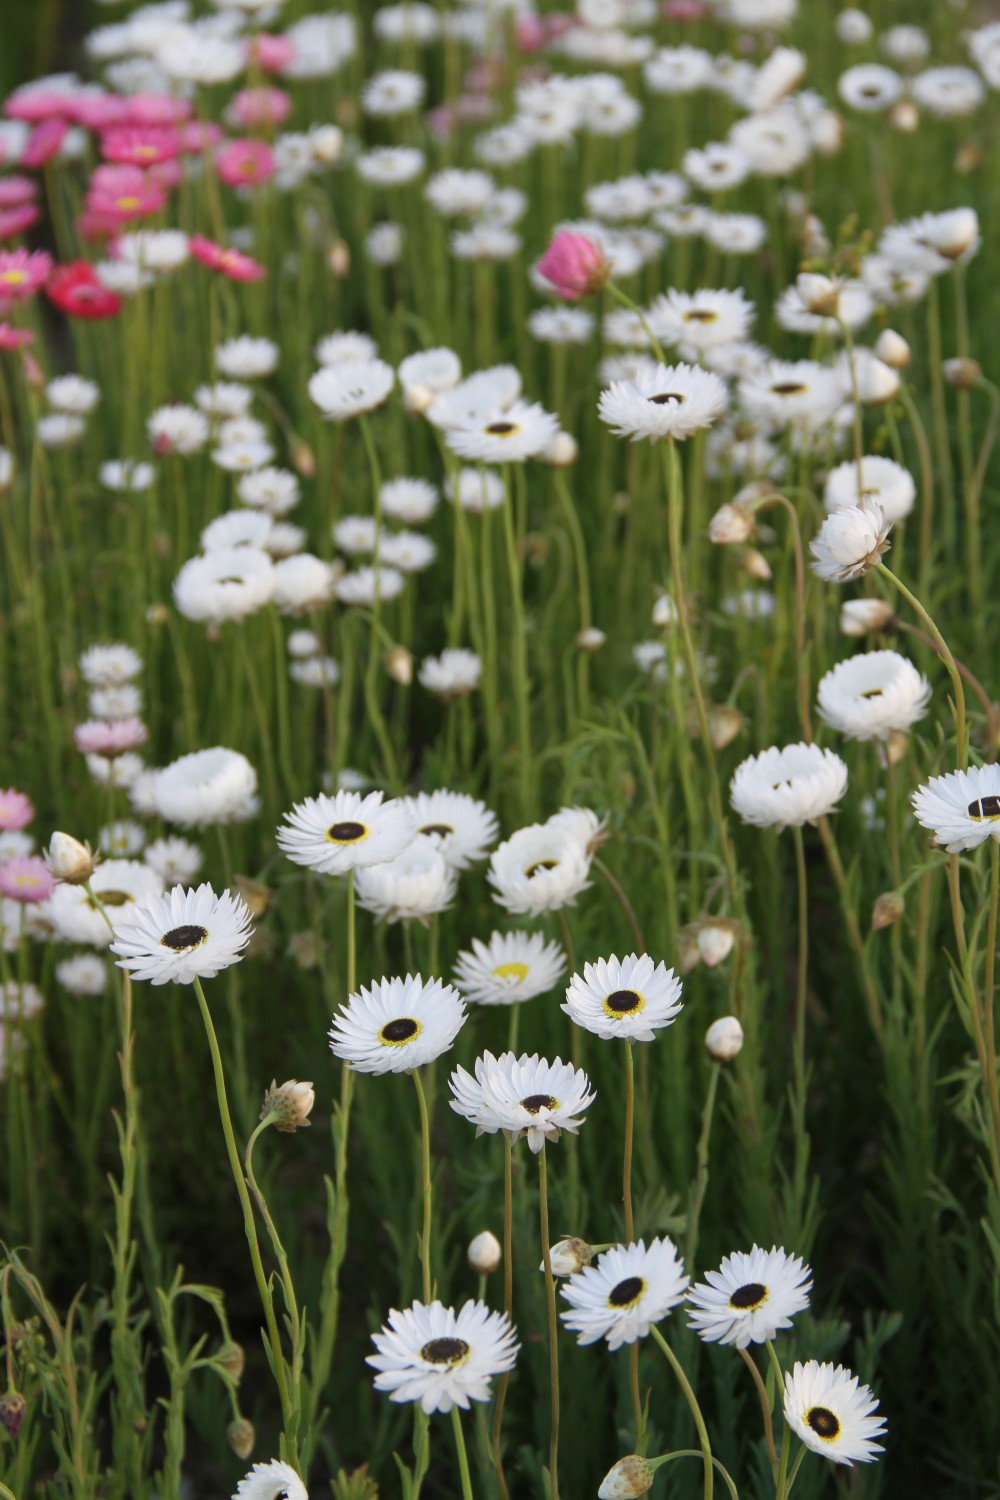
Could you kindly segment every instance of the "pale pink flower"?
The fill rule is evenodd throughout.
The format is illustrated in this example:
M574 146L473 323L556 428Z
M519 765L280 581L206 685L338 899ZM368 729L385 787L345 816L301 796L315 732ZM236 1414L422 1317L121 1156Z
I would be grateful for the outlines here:
M53 117L44 121L36 126L21 154L21 162L25 167L34 168L43 166L55 156L62 144L69 130L69 126L65 119Z
M95 754L110 760L144 744L148 737L148 730L140 719L134 716L110 722L90 720L74 727L74 739L77 749L83 754Z
M295 56L295 45L287 36L264 33L258 33L247 41L247 60L254 62L262 72L280 74L288 68Z
M0 209L0 240L10 239L23 234L37 223L41 217L39 208L33 203L24 203L8 209Z
M21 349L32 343L34 339L34 335L32 331L25 329L19 329L6 322L0 322L0 351L7 352L13 352Z
M197 155L212 151L220 144L223 138L223 129L213 122L192 121L182 127L180 134L182 151L186 154Z
M52 258L44 251L28 251L21 248L10 251L0 251L0 298L13 302L25 300L37 292L47 279L52 269Z
M151 126L179 126L191 118L193 107L189 101L166 94L141 94L130 97L126 104L125 117L130 125L146 127Z
M69 95L55 90L49 91L34 87L15 94L6 100L3 106L3 113L9 118L16 119L26 123L35 124L54 117L66 117L69 107Z
M103 131L114 125L128 123L128 101L115 95L81 93L69 97L69 113L72 120L83 128L96 131Z
M292 106L289 94L281 89L265 86L242 90L232 98L225 114L231 122L245 129L266 125L273 126L282 124L290 115Z
M16 856L0 864L0 894L20 903L38 903L46 900L51 896L56 880L40 856Z
M549 247L538 263L538 271L553 287L559 297L565 300L576 301L589 294L597 292L606 284L609 274L608 262L600 246L585 236L561 229L555 235Z
M246 139L228 142L216 155L216 166L219 177L227 186L234 187L259 185L270 179L275 170L273 151L264 141Z
M18 830L27 826L32 820L35 814L35 810L29 796L15 789L11 788L4 790L0 789L0 830Z
M166 204L166 193L159 182L134 166L106 164L94 170L88 190L86 206L89 212L99 218L119 222L129 221L159 212Z
M0 179L0 208L10 208L34 201L37 195L37 186L33 179L20 174L14 174Z

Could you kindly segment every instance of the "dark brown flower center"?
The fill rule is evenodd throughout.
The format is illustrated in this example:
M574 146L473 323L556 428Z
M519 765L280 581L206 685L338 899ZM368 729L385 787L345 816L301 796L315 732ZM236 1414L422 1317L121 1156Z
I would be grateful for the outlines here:
M634 990L618 990L607 996L605 1003L608 1010L617 1015L624 1015L632 1012L641 1007L643 998Z
M806 1414L805 1420L809 1427L822 1439L828 1441L834 1440L839 1436L841 1429L841 1424L837 1416L827 1408L821 1407L812 1407Z
M486 428L486 432L492 435L505 436L515 433L518 429L517 424L511 422L501 421L490 423Z
M161 939L161 945L178 952L193 948L202 943L208 936L208 931L204 927L196 925L184 925L167 932Z
M430 1363L448 1366L457 1364L469 1354L469 1345L462 1339L451 1337L440 1337L431 1340L421 1348L420 1353L422 1359Z
M762 1283L748 1283L734 1290L729 1299L729 1307L740 1310L752 1310L762 1305L767 1298L768 1290Z
M777 384L770 387L774 393L783 396L801 394L806 392L807 386L801 383L793 382L786 382Z
M552 859L538 860L525 869L525 876L530 879L536 875L539 871L555 869L558 865L558 860Z
M359 841L364 838L367 832L365 825L352 821L346 821L332 825L327 831L327 838L332 841L340 843L349 843Z
M448 825L442 823L440 824L432 824L426 825L417 830L420 834L433 836L435 835L444 838L454 834L454 828Z
M680 405L684 403L685 398L682 394L674 392L666 392L653 395L647 399L653 404L662 405L676 404Z
M558 1101L552 1096L545 1094L537 1094L523 1098L520 1102L522 1108L532 1115L537 1115L541 1109L551 1110L557 1107Z
M642 1278L633 1276L625 1279L616 1285L608 1295L608 1302L610 1306L621 1308L629 1307L638 1301L645 1289L645 1284Z
M967 810L968 817L975 821L992 821L1000 819L1000 796L986 796L969 804Z
M692 321L704 323L710 323L716 321L719 315L716 311L707 309L696 309L688 311L685 315L685 321Z
M411 1039L420 1031L419 1022L409 1017L400 1017L389 1021L380 1030L379 1037L382 1042L391 1045L398 1045Z
M133 901L135 897L124 891L110 890L96 893L100 902L103 906L120 907Z

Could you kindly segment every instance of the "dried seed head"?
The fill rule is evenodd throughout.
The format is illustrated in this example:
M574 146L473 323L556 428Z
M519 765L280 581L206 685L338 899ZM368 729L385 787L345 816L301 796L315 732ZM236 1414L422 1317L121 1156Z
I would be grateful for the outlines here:
M652 1486L655 1472L647 1460L633 1453L618 1461L604 1478L598 1492L599 1500L632 1500L649 1492Z
M966 390L972 389L982 377L982 370L979 362L971 358L959 357L945 360L942 367L945 379L953 386L959 389Z
M386 651L384 657L384 665L389 676L400 685L409 686L413 681L414 661L412 653L403 646L396 644Z

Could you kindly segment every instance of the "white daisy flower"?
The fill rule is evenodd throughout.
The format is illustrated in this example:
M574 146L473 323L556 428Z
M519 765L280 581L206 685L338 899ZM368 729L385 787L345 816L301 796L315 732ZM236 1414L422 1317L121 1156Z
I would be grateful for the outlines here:
M438 214L444 217L453 217L480 214L496 191L496 184L489 174L478 169L468 170L448 167L430 177L425 187L425 197Z
M276 839L279 847L291 861L329 875L342 875L351 869L373 865L394 859L408 847L414 836L413 818L399 800L383 801L383 792L375 791L365 796L353 791L339 791L332 795L321 794L294 805L277 831Z
M730 783L730 797L733 808L745 822L760 827L801 826L831 812L846 791L848 775L845 763L831 751L812 744L798 743L783 748L771 747L745 760L736 768Z
M851 1465L855 1462L872 1462L883 1449L876 1439L884 1435L886 1428L884 1418L874 1415L879 1405L868 1385L859 1385L858 1377L842 1366L808 1360L805 1364L796 1361L792 1372L785 1374L783 1412L785 1420L808 1448L836 1463Z
M334 523L331 534L335 547L351 556L363 555L372 553L380 539L381 533L374 517L366 515L346 515Z
M181 614L194 621L218 624L231 620L241 620L256 612L271 600L274 590L274 566L269 555L255 546L243 545L216 549L188 560L175 578L172 591L175 605ZM249 510L245 515L269 522L269 517L259 517Z
M515 914L538 915L574 904L581 891L587 888L590 868L590 856L585 846L559 827L548 824L533 824L519 830L497 848L491 857L488 879L495 892L494 900Z
M237 496L243 505L265 511L272 517L286 516L298 503L300 498L300 487L298 477L290 471L271 466L264 466L241 476L237 486Z
M311 377L308 383L309 396L327 420L343 421L370 411L382 405L395 385L395 373L392 367L378 358L366 361L351 361L334 367L324 366Z
M98 837L98 846L102 853L127 858L140 853L146 841L146 834L144 829L134 821L125 819L113 822L100 830Z
M725 385L716 374L684 363L669 368L659 363L654 369L637 371L635 380L615 381L599 398L598 409L600 417L613 431L634 441L644 438L686 438L700 428L708 427L725 409L727 402Z
M447 702L469 695L479 687L482 673L482 662L477 654L463 648L449 648L436 657L430 656L422 661L418 674L418 680L423 687Z
M689 293L671 289L652 304L649 317L650 325L660 340L678 348L686 359L699 359L707 350L733 343L743 342L748 338L754 315L754 307L739 289L733 291L702 289Z
M458 953L453 977L456 985L469 1002L487 1005L511 1005L534 998L553 989L565 971L566 961L562 950L555 942L547 942L542 933L494 932L487 942L472 938L472 950L462 950Z
M264 377L272 373L277 367L279 351L277 344L267 338L241 335L216 346L215 353L216 368L220 374L238 381Z
M390 860L358 868L356 876L356 889L359 906L388 922L417 920L426 925L429 917L447 909L453 901L457 885L457 872L446 861L436 839L416 833L402 852Z
M134 904L115 926L115 939L110 950L117 955L117 966L131 973L137 979L157 985L168 983L190 984L194 978L214 978L220 970L239 961L251 936L250 913L241 898L225 891L218 897L208 883L191 890L178 885L164 895Z
M402 531L395 533L387 533L380 540L380 557L387 566L394 567L405 575L423 571L436 560L437 549L434 543L420 533Z
M564 1129L575 1135L583 1121L583 1114L595 1098L587 1074L558 1058L551 1062L536 1055L505 1053L497 1057L487 1051L475 1061L475 1077L459 1066L451 1076L452 1109L477 1126L477 1135L505 1132L514 1142L524 1136L533 1154L539 1154L547 1140L558 1141Z
M247 415L253 396L252 389L243 383L222 381L200 386L195 390L194 399L197 407L211 417L224 420L230 420Z
M155 774L151 789L151 796L157 812L166 821L183 825L198 826L240 820L255 801L257 782L256 770L241 753L222 747L214 747L183 756Z
M536 403L515 401L508 406L483 414L479 418L447 430L446 439L449 448L461 457L478 462L492 463L519 462L542 453L551 443L559 431L559 419Z
M496 817L483 802L468 795L444 789L430 793L424 792L402 798L403 805L411 815L417 834L435 839L446 862L456 871L465 870L472 864L485 858L491 845L496 842L498 829Z
M95 955L82 953L59 962L55 968L55 978L70 993L77 996L96 996L104 993L107 982L107 974L104 961Z
M146 847L144 854L144 862L157 872L165 882L172 884L190 885L198 873L203 863L203 852L189 841L177 836L169 836L155 840Z
M725 1257L718 1271L706 1272L706 1282L694 1285L687 1295L693 1313L690 1325L704 1341L731 1345L739 1349L774 1338L779 1330L790 1327L792 1318L808 1306L812 1277L811 1269L800 1259L774 1247L768 1252L755 1245L750 1253L737 1252Z
M561 1008L576 1024L605 1039L622 1038L631 1041L655 1041L656 1030L671 1024L681 1012L681 983L678 977L662 963L656 964L648 955L638 956L633 953L619 961L616 957L585 964L583 971L572 976Z
M382 567L365 566L344 574L334 581L334 593L339 602L346 605L371 609L377 599L385 602L395 598L402 592L405 581L403 574L397 569L388 566Z
M758 371L748 373L741 378L738 391L740 406L753 422L766 428L783 429L790 426L813 432L830 422L842 399L839 382L833 371L812 361L788 361L770 360Z
M468 1300L457 1313L437 1300L426 1306L418 1301L405 1311L392 1310L382 1330L371 1337L378 1353L366 1357L366 1362L376 1370L375 1389L389 1394L390 1400L397 1402L419 1402L424 1413L449 1412L455 1406L468 1410L470 1401L488 1401L492 1377L513 1369L519 1348L515 1332L506 1313L490 1311L485 1303Z
M839 508L828 516L817 535L810 543L813 571L825 581L842 582L861 576L868 571L891 546L888 537L891 528L878 501L865 495L858 504Z
M35 434L39 443L44 447L55 450L67 448L81 439L86 429L84 417L59 412L54 412L38 417L35 429Z
M404 69L388 69L374 75L366 81L361 91L361 105L363 112L372 117L391 118L407 113L418 108L423 101L426 85L422 75Z
M318 688L335 685L339 681L340 673L339 665L331 656L316 655L305 659L293 660L289 666L289 678L300 685Z
M315 345L314 351L317 361L324 366L332 366L355 362L366 363L378 358L378 348L374 339L368 333L352 330L339 330L321 338Z
M450 500L459 504L463 510L473 514L482 514L487 510L496 509L503 505L505 496L502 478L493 470L483 467L467 467L459 470L456 482L446 481L445 492Z
M990 839L1000 842L1000 765L991 763L932 778L915 792L911 798L917 822L933 832L936 843L953 853L974 849Z
M466 1018L465 1004L457 990L437 979L425 981L418 975L382 980L350 996L347 1005L335 1015L330 1032L332 1052L354 1070L367 1073L407 1072L432 1061L450 1049Z
M275 562L273 576L273 602L279 613L289 616L315 612L323 607L332 597L335 579L331 565L310 553L299 553Z
M624 1343L633 1344L683 1300L689 1281L674 1243L667 1237L652 1239L647 1247L643 1239L631 1244L614 1246L560 1285L560 1294L570 1307L559 1314L567 1327L578 1334L578 1343L586 1346L604 1337L613 1352Z
M868 113L888 110L902 96L904 85L899 73L883 65L872 62L851 67L840 76L837 86L839 97L849 107Z
M906 732L925 715L931 694L930 684L909 660L890 650L860 654L839 663L820 680L817 692L818 711L823 720L848 737L857 740L886 739L891 732Z
M912 511L916 496L916 487L911 473L894 461L885 457L865 455L861 461L860 490L857 461L849 460L833 468L828 475L824 491L824 506L829 513L845 506L857 505L865 495L878 502L887 522L893 524L906 518Z
M419 148L400 146L374 147L356 158L355 167L362 180L373 186L382 187L399 186L410 182L420 175L425 166L425 155Z
M418 391L434 395L450 389L457 385L461 379L461 362L458 355L449 347L437 347L417 352L404 358L398 367L398 377L405 394Z
M116 492L140 492L150 488L155 479L155 470L151 464L139 461L127 460L110 460L101 465L98 472L99 481L106 488Z
M163 883L159 875L142 863L132 860L110 859L96 867L89 884L105 911L113 929L117 930L119 923L135 904L162 895ZM80 885L58 883L49 900L49 917L56 934L65 942L86 944L98 948L107 948L112 936L104 917L86 888Z
M384 517L412 526L424 523L434 515L439 503L439 494L435 486L428 481L420 478L402 477L382 483L380 495L381 510Z
M270 516L253 510L241 509L224 513L212 520L203 530L200 537L200 544L204 553L248 547L264 551L272 525Z
M308 1500L308 1494L302 1479L288 1464L278 1460L273 1460L267 1463L256 1464L239 1483L232 1500L278 1500L281 1496L286 1500Z

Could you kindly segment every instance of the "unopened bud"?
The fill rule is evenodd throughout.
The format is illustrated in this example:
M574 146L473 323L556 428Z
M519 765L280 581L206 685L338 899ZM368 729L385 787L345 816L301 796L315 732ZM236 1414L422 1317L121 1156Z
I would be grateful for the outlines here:
M330 245L327 255L328 266L332 274L339 279L344 279L349 273L351 260L349 247L343 240L337 240Z
M636 1454L631 1454L618 1461L604 1478L598 1492L599 1500L632 1500L649 1492L653 1483L655 1471L646 1459Z
M839 626L842 633L851 637L861 637L869 633L884 633L891 629L894 623L894 613L891 605L881 599L857 599L847 601L840 607Z
M230 1340L223 1345L215 1356L215 1363L223 1369L237 1385L241 1381L245 1364L245 1353L242 1345Z
M745 721L742 713L732 704L711 705L706 712L710 738L714 749L718 751L727 747L742 730Z
M66 833L54 832L51 836L47 853L47 861L49 868L56 879L71 884L85 884L90 880L94 872L96 861L88 844L82 843Z
M739 504L727 502L716 511L709 522L708 534L711 541L717 545L748 543L754 533L754 521L752 513Z
M975 360L964 356L945 360L942 367L945 379L953 386L959 389L967 390L973 388L978 382L983 374L980 364Z
M712 918L700 925L697 940L701 958L708 967L716 967L728 957L733 948L740 929L738 923L724 918Z
M343 132L334 123L316 126L310 131L310 145L314 159L322 165L334 165L342 155L344 141Z
M272 894L271 889L264 883L244 875L236 874L235 881L240 896L254 918L259 918L265 915L271 902Z
M772 577L772 570L764 555L756 548L748 547L743 552L740 561L740 568L754 579L761 582L769 582Z
M873 931L877 931L896 923L902 916L905 909L905 903L903 895L897 891L888 891L879 895L874 903L871 919L871 926Z
M796 288L800 299L808 312L823 317L835 317L839 309L840 285L825 275L804 272L797 275Z
M491 1231L485 1230L475 1236L468 1246L467 1254L469 1266L480 1275L486 1275L496 1270L501 1263L502 1253L500 1242Z
M231 1421L226 1428L226 1437L230 1447L242 1461L247 1459L253 1451L255 1440L255 1430L253 1424L245 1418L240 1417Z
M678 958L678 966L682 974L686 975L699 965L702 961L698 938L699 924L690 924L679 929L676 934Z
M17 1440L23 1423L27 1405L25 1397L17 1391L9 1391L0 1396L0 1422L12 1440Z
M293 445L291 453L291 460L294 468L303 478L310 478L315 474L316 462L313 450L304 440L298 439Z
M575 1274L592 1263L593 1253L591 1246L581 1238L572 1237L559 1241L549 1249L549 1259L553 1275L567 1277ZM544 1269L544 1261L539 1268Z
M269 1115L275 1116L276 1129L290 1133L299 1128L310 1126L308 1117L316 1100L312 1082L302 1082L292 1079L277 1087L275 1079L265 1095L260 1117L262 1119Z
M605 643L607 638L605 632L596 627L589 627L578 632L575 638L575 644L579 650L592 654L599 650Z
M875 354L883 363L896 370L905 370L911 362L911 349L905 338L894 330L886 328L880 334L874 346Z
M384 656L384 662L387 673L397 683L404 686L409 686L413 681L414 659L412 653L402 645L396 644L387 650Z
M896 765L904 758L908 750L909 738L905 732L900 730L894 730L889 733L884 743L878 747L880 761L887 766Z
M421 383L412 383L404 387L403 397L406 410L416 415L424 415L435 400L435 392L429 387Z
M888 122L892 128L902 133L912 133L918 129L920 121L919 111L914 103L908 99L900 99L888 112Z
M579 450L578 445L574 437L570 433L559 431L541 456L543 461L555 468L562 468L571 467L577 461Z
M670 596L664 592L657 596L652 609L652 622L655 627L661 629L666 629L677 622L677 612Z
M742 1025L736 1016L725 1016L712 1023L705 1035L705 1045L709 1055L714 1061L729 1062L737 1057L743 1046L744 1036Z

